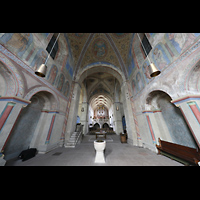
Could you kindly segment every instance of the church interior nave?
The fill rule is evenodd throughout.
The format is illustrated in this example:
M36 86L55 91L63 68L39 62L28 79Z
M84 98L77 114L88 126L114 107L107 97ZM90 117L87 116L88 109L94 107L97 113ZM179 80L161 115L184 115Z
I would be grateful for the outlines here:
M0 33L0 165L148 165L181 165L165 157L168 153L172 158L183 159L191 164L200 165L200 45L200 33ZM29 148L37 152L36 156L24 162L16 159L24 150L28 152ZM97 155L105 155L106 164L94 164L95 150ZM103 136L98 142L97 136ZM95 162L101 161L95 158ZM105 152L100 147L105 148ZM123 137L124 143L121 143Z

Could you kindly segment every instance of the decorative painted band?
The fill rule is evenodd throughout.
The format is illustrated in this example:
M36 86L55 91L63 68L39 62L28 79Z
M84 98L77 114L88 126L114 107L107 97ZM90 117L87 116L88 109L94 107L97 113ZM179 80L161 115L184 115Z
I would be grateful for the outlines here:
M60 112L55 110L50 110L44 109L40 112L53 113L55 113L56 114Z
M197 144L200 149L200 144L191 126L186 116L181 107L180 108L182 115L183 113L184 119L185 119L188 126Z
M148 115L146 116L147 120L147 121L151 135L153 143L154 144L156 144L156 141L154 133L150 119Z
M144 113L150 113L163 112L160 110L152 110L154 111L149 110L145 110L141 112Z
M189 102L187 103L193 113L197 120L200 125L200 111L198 105L197 106L196 102Z
M49 130L47 136L45 143L45 144L49 144L50 139L53 128L56 115L54 114L52 117L52 118Z
M185 96L171 101L171 103L178 104L176 103L181 103L194 100L200 100L200 95L187 95L189 96Z
M0 118L0 132L3 127L7 119L8 119L11 112L15 104L9 103L8 102L3 112L1 113Z
M6 101L10 102L19 103L27 105L31 103L31 101L26 100L16 96L3 96L5 97L0 97L0 101Z
M141 112L143 113L153 113L153 111L147 110L143 111Z

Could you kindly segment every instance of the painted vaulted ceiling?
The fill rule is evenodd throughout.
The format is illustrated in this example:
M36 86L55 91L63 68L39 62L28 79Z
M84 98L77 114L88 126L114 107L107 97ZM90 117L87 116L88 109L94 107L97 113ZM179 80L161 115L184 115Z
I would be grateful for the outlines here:
M60 33L58 40L58 47L56 55L53 59L49 54L47 50L48 45L51 43L52 38L57 37L58 33L0 33L0 44L26 63L29 67L35 70L43 63L45 63L47 58L49 58L47 64L47 75L45 78L50 84L67 97L69 92L72 81L79 81L80 85L87 76L88 78L87 85L95 84L108 92L112 91L111 81L106 81L107 79L102 82L102 80L99 76L94 78L88 76L98 72L106 73L115 77L121 84L122 77L128 79L135 66L133 61L133 57L131 52L134 35L134 33ZM94 92L97 87L91 87L94 91L90 91L90 93ZM94 79L94 82L88 80L89 78ZM84 72L91 72L85 76ZM110 80L110 77L105 77ZM92 70L87 70L89 68Z
M117 68L127 77L127 69L126 69L131 40L134 33L67 33L67 35L72 54L74 62L74 76L76 76L77 72L82 69L93 63L99 62L112 64L113 66Z
M74 78L76 81L76 75L89 66L95 63L100 66L106 64L111 65L116 68L117 68L119 73L123 74L127 78L128 76L127 67L129 63L128 59L132 41L133 33L67 33L68 43L70 47L74 65ZM88 99L93 109L94 109L99 105L105 105L109 110L112 101L116 85L116 80L113 75L108 73L104 70L105 71L99 71L87 76L83 84L87 87Z

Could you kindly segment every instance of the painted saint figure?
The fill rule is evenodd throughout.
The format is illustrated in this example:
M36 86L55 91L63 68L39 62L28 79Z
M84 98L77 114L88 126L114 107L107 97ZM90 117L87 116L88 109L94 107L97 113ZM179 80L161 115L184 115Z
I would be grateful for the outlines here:
M179 48L178 47L176 48L179 52L180 53L184 51L182 50L184 50L190 45L194 42L195 38L196 38L194 33L168 33L169 40L176 42L178 44Z
M50 71L48 78L49 82L53 85L55 81L56 76L58 71L57 67L54 65L53 65Z
M161 50L157 48L156 47L154 51L153 54L154 52L154 57L157 63L161 70L167 65L167 63L163 56L163 54Z

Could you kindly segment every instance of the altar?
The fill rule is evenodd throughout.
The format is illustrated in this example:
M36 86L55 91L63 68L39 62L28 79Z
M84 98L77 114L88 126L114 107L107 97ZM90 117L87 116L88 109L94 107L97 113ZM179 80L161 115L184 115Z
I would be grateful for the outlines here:
M96 138L97 140L98 136L103 136L106 140L106 132L104 131L100 132L95 132Z

